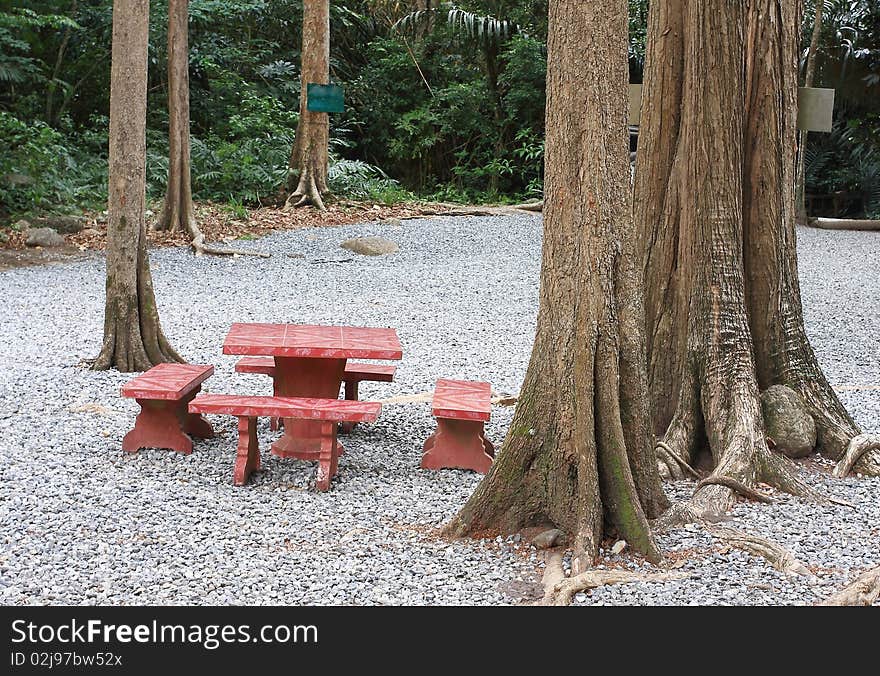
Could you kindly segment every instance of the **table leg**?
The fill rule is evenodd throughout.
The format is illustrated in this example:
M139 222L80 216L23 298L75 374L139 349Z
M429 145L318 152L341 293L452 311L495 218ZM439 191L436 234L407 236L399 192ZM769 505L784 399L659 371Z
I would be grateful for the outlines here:
M239 437L234 472L234 485L241 486L245 484L252 473L260 468L260 456L257 435L256 417L238 417L238 424Z
M485 438L483 422L479 421L437 418L438 428L424 443L421 467L425 469L458 468L469 469L482 473L488 472L494 456L494 446Z
M350 380L352 381L345 381L344 392L344 398L347 400L358 400L359 392L359 385L358 381ZM341 425L341 431L345 434L350 434L356 425L356 422L343 422Z
M135 452L142 448L162 448L174 450L189 455L193 447L192 442L185 432L189 414L186 409L187 403L180 400L166 400L136 399L142 409L136 419L134 428L124 436L121 448L127 452Z
M275 388L279 397L305 397L334 399L338 398L346 361L345 359L303 358L292 357L276 357ZM322 429L323 422L285 418L283 422L284 430L282 437L271 446L272 453L279 457L318 460L322 451L322 443L324 435ZM342 455L343 449L333 435L337 455Z

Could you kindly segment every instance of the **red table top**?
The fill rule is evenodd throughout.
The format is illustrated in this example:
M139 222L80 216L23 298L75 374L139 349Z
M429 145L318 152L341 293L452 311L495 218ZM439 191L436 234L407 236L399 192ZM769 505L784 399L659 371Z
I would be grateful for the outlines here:
M487 382L440 379L436 383L436 387L432 401L432 413L436 417L459 419L489 421L491 413L491 385Z
M256 323L233 323L223 345L223 354L268 355L283 357L299 357L345 359L352 358L397 360L402 358L402 350L396 331L391 328L376 328Z
M132 398L174 400L179 399L214 373L214 367L210 365L200 365L169 363L163 363L153 367L146 372L125 384L121 390L123 396Z

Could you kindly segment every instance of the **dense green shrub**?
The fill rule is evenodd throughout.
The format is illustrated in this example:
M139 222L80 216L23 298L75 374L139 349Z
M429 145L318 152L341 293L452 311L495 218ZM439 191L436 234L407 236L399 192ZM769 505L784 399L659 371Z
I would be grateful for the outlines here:
M332 187L339 195L386 201L420 195L446 200L519 200L542 195L547 0L462 0L455 6L445 2L434 14L406 18L415 3L369 0L331 2L331 78L345 87L346 112L331 116ZM0 158L0 210L8 216L27 211L99 205L106 199L106 157L112 0L10 0L0 11L0 145L10 148ZM253 204L272 196L286 177L288 157L298 116L301 0L190 0L190 66L193 187L197 198ZM879 210L872 183L880 148L880 75L880 0L825 0L826 17L816 83L838 90L837 124L845 133L809 136L823 162L813 162L808 191L862 191L868 213ZM148 92L148 196L161 199L167 168L167 0L152 0ZM641 81L648 1L630 0L630 78ZM804 40L809 41L810 1L805 12Z

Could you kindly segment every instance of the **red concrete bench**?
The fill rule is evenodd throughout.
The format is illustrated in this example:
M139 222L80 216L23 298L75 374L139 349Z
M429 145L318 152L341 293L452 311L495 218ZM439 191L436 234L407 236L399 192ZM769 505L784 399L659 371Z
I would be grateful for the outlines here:
M199 365L162 363L156 366L125 384L121 390L122 396L136 399L141 408L133 429L125 435L122 444L123 451L135 452L142 448L165 448L188 454L192 452L193 445L189 435L208 439L214 434L211 426L203 417L189 413L186 406L200 391L202 383L215 372L212 365Z
M376 420L381 409L381 403L310 398L224 395L201 395L190 401L189 408L190 413L226 414L238 417L239 438L234 473L234 484L238 486L245 484L251 473L260 468L260 456L257 439L256 422L258 416L315 421L321 421L319 437L306 442L304 450L285 456L308 460L317 460L319 464L316 483L318 490L326 491L337 471L338 457L343 450L337 439L337 422L371 422Z
M343 376L344 388L344 398L347 400L358 401L358 386L360 381L392 382L396 371L396 366L365 363L354 363L350 362L346 364ZM236 362L235 371L242 373L255 373L267 375L274 378L275 372L275 363L273 357L245 357ZM356 424L355 422L342 422L342 433L350 433ZM273 419L271 423L272 429L277 429L278 423L277 419ZM277 397L277 392L272 393Z
M484 435L484 423L491 418L491 385L486 382L440 379L436 384L432 402L432 413L437 418L438 428L424 443L421 467L427 469L455 468L470 469L482 473L487 473L494 457L494 446Z

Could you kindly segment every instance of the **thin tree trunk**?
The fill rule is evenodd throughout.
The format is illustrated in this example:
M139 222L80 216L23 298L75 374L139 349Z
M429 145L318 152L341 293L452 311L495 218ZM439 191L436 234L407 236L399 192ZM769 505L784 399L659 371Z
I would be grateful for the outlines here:
M311 205L324 210L323 196L327 191L329 132L329 117L327 113L307 111L307 83L329 84L329 58L330 44L329 21L329 0L303 0L303 27L302 31L300 115L289 165L289 177L287 189L291 191L286 201L286 206L300 206Z
M627 9L623 0L584 3L577 0L551 0L548 38L546 201L539 315L532 355L511 427L501 453L466 505L447 528L449 533L463 535L495 530L511 531L534 525L553 524L570 534L575 551L574 574L592 562L608 525L652 561L660 557L645 518L656 516L666 506L648 433L643 344L638 337L644 320L641 298L642 275L635 248L628 245L634 238L627 181L629 162L626 125Z
M45 107L45 119L47 124L53 125L55 120L53 117L54 96L57 88L57 82L69 43L72 31L71 26L65 26L61 42L57 54L51 77L47 85L47 95ZM73 0L71 5L70 14L71 20L76 16L77 8L77 0Z
M194 234L195 220L192 197L191 178L188 29L188 0L169 0L168 39L168 100L169 122L169 160L168 179L163 208L155 227L157 230L184 231Z
M805 187L805 158L804 154L808 139L808 131L800 131L798 138L797 166L795 196L798 222L806 223L808 216L806 212ZM814 83L817 56L822 27L824 1L820 0L815 0L815 10L812 34L806 61L804 87L812 87Z
M143 371L158 363L182 360L168 343L160 327L146 247L145 216L145 186L147 69L149 0L115 0L113 10L112 56L110 102L107 270L104 338L101 352L93 364L94 369L116 368L122 371Z

